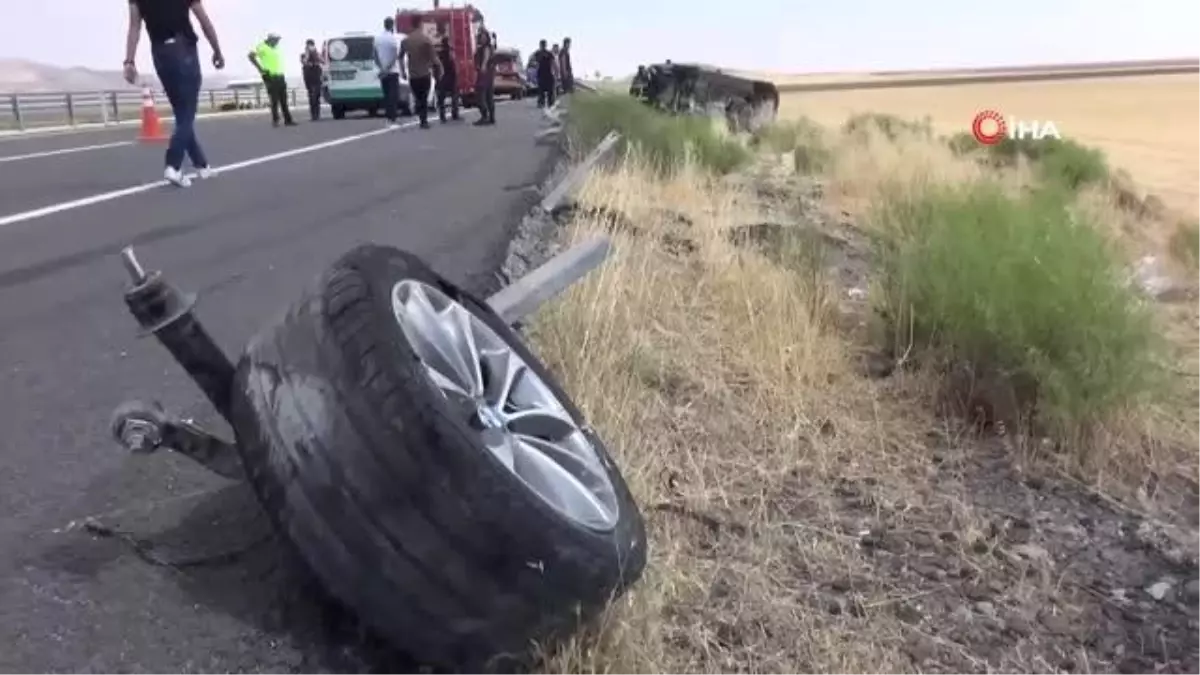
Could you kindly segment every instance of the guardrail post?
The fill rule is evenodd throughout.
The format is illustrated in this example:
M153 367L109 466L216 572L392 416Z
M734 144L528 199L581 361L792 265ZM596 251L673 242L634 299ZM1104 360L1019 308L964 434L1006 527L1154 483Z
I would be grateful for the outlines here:
M108 104L111 109L112 118L115 123L119 123L121 120L118 93L114 91L108 93Z
M68 120L68 124L71 126L75 126L76 122L75 118L74 101L74 95L71 93L66 93L65 98Z
M262 87L255 86L255 108L262 108Z
M240 109L240 92L235 89L233 93L234 103L234 110Z
M215 92L214 90L209 90L209 96L210 110L215 111L217 108Z
M19 130L24 130L24 124L22 116L22 112L20 102L20 98L18 94L11 94L10 99L12 112L16 125Z
M293 109L298 105L297 100L297 92L294 88L290 90L291 101L290 105Z

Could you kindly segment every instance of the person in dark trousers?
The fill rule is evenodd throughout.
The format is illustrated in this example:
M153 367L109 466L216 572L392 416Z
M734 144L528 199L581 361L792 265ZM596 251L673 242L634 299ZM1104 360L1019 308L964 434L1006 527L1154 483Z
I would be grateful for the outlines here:
M569 94L573 92L574 88L574 80L571 59L571 37L565 37L562 44L562 48L559 53L559 78L561 82L561 86L563 94Z
M384 31L374 39L374 59L379 71L380 82L383 95L385 116L389 126L394 128L398 126L397 120L399 101L399 84L402 72L402 63L400 47L394 31L394 18L389 16L383 20Z
M536 79L538 90L537 106L541 108L553 106L555 101L554 55L547 47L547 40L539 40L539 47L533 56L536 72Z
M561 87L560 66L561 62L560 55L560 46L556 43L550 48L554 58L553 64L553 68L555 84L555 93L561 93Z
M423 30L423 18L419 13L412 16L412 29L402 42L400 49L401 58L407 58L407 78L410 84L414 105L419 121L420 128L429 129L428 117L430 97L435 76L440 79L442 71L435 46L429 36ZM402 64L402 77L405 71Z
M155 70L171 106L175 122L174 129L165 153L164 178L172 184L182 187L190 186L190 178L182 173L183 156L188 156L199 177L203 179L212 176L212 170L196 135L194 125L202 79L198 50L198 38L191 24L190 15L195 15L212 50L212 63L215 68L223 70L225 63L214 26L201 0L129 0L129 13L123 74L128 83L133 84L139 79L135 59L143 22L148 36Z
M439 42L437 53L442 69L442 74L437 83L436 95L439 118L442 123L447 122L446 111L446 98L450 99L451 120L459 121L460 96L458 91L457 68L449 36L442 35Z
M475 85L475 98L481 114L481 118L475 122L475 126L496 125L495 110L496 106L494 87L496 66L494 45L492 41L492 37L486 29L481 26L476 37L476 49L474 55L475 66L478 74Z
M314 39L307 39L305 49L301 56L303 78L307 93L311 120L316 121L320 120L321 102L322 73L321 53L317 50Z
M276 33L272 32L247 55L250 61L260 73L269 97L273 126L279 127L281 114L285 126L296 126L296 122L292 119L288 103L288 87L286 81L282 55L279 49L280 36Z

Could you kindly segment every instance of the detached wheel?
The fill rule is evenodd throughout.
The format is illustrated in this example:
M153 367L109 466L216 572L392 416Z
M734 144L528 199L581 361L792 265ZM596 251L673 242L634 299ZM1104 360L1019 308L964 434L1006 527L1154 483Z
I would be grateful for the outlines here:
M508 326L484 304L441 278L413 255L392 248L367 245L346 253L280 321L256 336L239 362L233 395L233 422L248 477L269 514L330 592L390 643L427 665L474 671L527 666L534 643L547 644L567 635L641 577L646 555L644 523L627 487L603 445L550 374Z

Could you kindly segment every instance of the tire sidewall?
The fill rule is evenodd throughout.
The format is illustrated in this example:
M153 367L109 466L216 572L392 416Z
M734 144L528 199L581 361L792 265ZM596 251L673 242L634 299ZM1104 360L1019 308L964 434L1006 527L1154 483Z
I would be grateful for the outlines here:
M383 359L390 362L397 380L417 383L412 394L428 396L445 411L444 418L453 419L450 405L428 377L400 327L392 308L392 289L402 280L415 280L436 288L466 307L498 334L555 395L559 402L592 443L611 482L620 510L617 524L609 531L598 531L580 524L560 513L535 493L492 454L481 447L478 435L461 420L430 430L440 441L438 448L409 448L411 452L455 453L459 459L485 465L494 480L508 482L513 503L486 505L503 513L495 521L512 527L520 519L520 527L544 534L543 550L557 550L564 539L583 544L589 550L615 552L618 559L612 572L626 579L610 581L616 587L624 587L638 578L644 565L646 550L644 523L626 483L604 444L586 424L582 414L543 364L526 346L520 336L484 303L439 275L414 256L394 249L381 249L381 253L360 261L357 268L369 287L377 334L390 334L390 339L380 341ZM531 514L540 522L530 522Z

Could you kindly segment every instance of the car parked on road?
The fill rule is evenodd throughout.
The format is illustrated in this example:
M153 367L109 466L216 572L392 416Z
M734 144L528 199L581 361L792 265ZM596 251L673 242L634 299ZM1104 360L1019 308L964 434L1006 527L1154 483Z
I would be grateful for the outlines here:
M496 75L494 88L497 96L509 95L514 100L524 98L528 85L521 58L520 51L514 48L501 48L496 50Z
M330 106L334 119L343 119L348 111L364 110L371 116L377 116L383 107L383 92L374 55L374 36L365 32L345 33L326 41L323 47L324 75L323 97ZM399 112L403 115L412 115L411 89L408 82L401 79Z

